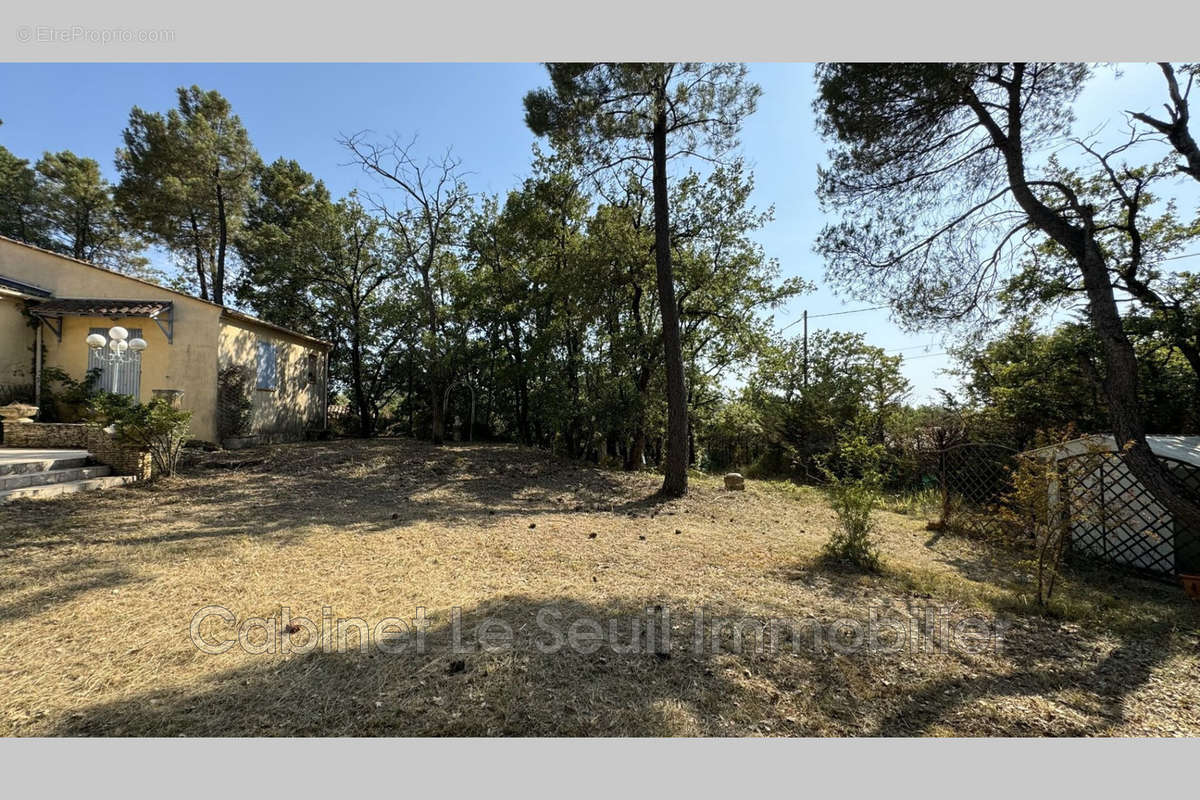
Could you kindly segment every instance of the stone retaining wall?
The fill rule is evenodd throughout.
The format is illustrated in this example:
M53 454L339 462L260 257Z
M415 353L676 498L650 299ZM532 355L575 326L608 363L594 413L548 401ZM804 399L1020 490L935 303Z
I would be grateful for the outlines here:
M40 449L87 449L87 426L82 424L54 423L9 422L4 425L4 444L9 447Z
M112 468L116 473L136 476L138 480L148 480L152 475L152 456L148 450L141 450L118 443L114 435L97 428L86 426L87 430L86 448L95 460Z
M111 467L115 473L136 476L140 481L152 477L152 458L149 452L119 444L113 435L94 427L82 424L54 423L26 423L6 423L4 430L4 444L8 447L39 449L86 449L97 462Z

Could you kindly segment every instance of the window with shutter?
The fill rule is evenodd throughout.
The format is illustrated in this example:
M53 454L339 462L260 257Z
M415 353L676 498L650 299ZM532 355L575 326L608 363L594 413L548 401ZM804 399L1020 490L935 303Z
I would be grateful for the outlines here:
M277 353L275 344L265 341L259 341L257 347L256 388L260 390L275 390L277 386Z
M130 360L116 365L101 357L101 353L88 347L88 370L100 369L100 375L96 388L102 391L131 396L135 400L140 400L141 354L131 350L127 352ZM129 328L127 341L137 338L144 338L142 328ZM89 329L89 334L99 334L108 339L108 328L94 327Z

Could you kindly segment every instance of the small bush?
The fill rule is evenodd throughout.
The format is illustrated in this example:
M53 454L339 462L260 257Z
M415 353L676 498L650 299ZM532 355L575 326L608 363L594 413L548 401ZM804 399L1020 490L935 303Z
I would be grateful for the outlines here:
M826 546L826 552L830 557L847 560L864 569L877 571L881 563L879 552L872 535L875 528L873 512L880 502L883 477L880 466L883 455L882 445L870 445L862 435L839 439L836 450L839 469L836 473L826 465L820 466L827 479L831 506L838 517L839 525Z
M1090 459L1076 457L1061 465L1053 456L1040 457L1036 454L1020 456L1011 474L1012 488L1007 496L1002 517L1008 528L1023 538L1017 543L1032 550L1030 557L1022 562L1022 566L1031 570L1036 577L1037 605L1048 609L1055 595L1055 589L1063 583L1062 562L1069 543L1068 524L1065 514L1069 513L1075 523L1093 523L1099 527L1113 523L1106 511L1101 482L1087 479L1086 474L1095 462ZM1072 428L1062 432L1038 432L1033 442L1034 448L1057 447L1077 436ZM1052 497L1050 487L1056 484L1062 487L1065 479L1069 481L1072 495L1058 499ZM1096 456L1103 448L1089 445L1086 450ZM1082 470L1073 480L1067 479L1066 473L1072 470Z
M115 403L107 407L117 416L110 421L119 443L150 451L153 463L154 475L175 475L183 446L189 435L191 412L177 409L164 399L157 398L145 404L132 404L122 410Z
M86 421L100 427L106 427L125 417L137 403L131 396L107 392L99 392L90 398L83 416Z
M86 418L91 402L100 392L97 387L102 371L98 368L88 369L82 381L77 381L59 367L47 367L42 370L41 381L42 385L39 417L40 421L70 423L78 422Z

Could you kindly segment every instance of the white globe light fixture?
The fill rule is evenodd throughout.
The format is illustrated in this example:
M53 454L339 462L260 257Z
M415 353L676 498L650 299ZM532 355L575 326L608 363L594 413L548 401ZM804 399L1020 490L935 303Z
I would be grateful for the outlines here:
M117 389L120 367L124 364L133 363L148 346L145 340L140 338L129 339L129 331L121 326L114 326L108 330L108 337L98 333L89 334L85 341L98 360L113 367L112 388Z

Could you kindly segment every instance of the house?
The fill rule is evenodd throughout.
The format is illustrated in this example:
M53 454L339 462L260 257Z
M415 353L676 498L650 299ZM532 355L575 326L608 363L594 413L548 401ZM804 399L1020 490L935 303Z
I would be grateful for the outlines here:
M54 366L79 381L91 367L99 367L102 389L128 394L144 403L157 395L175 398L179 407L192 411L192 437L218 443L218 374L227 366L244 365L252 376L250 420L246 434L277 440L302 438L306 430L325 428L330 343L252 317L247 314L89 263L0 236L0 392L17 387L40 387L40 373ZM140 337L147 346L124 365L111 365L85 341L94 332L105 336L114 325L127 329L129 341Z
M1113 436L1088 436L1027 452L1025 455L1055 462L1056 468L1047 488L1050 513L1066 527L1073 550L1128 567L1161 575L1200 574L1200 531L1183 529L1128 468L1118 453ZM1146 438L1152 452L1188 488L1200 495L1200 436L1151 435Z

